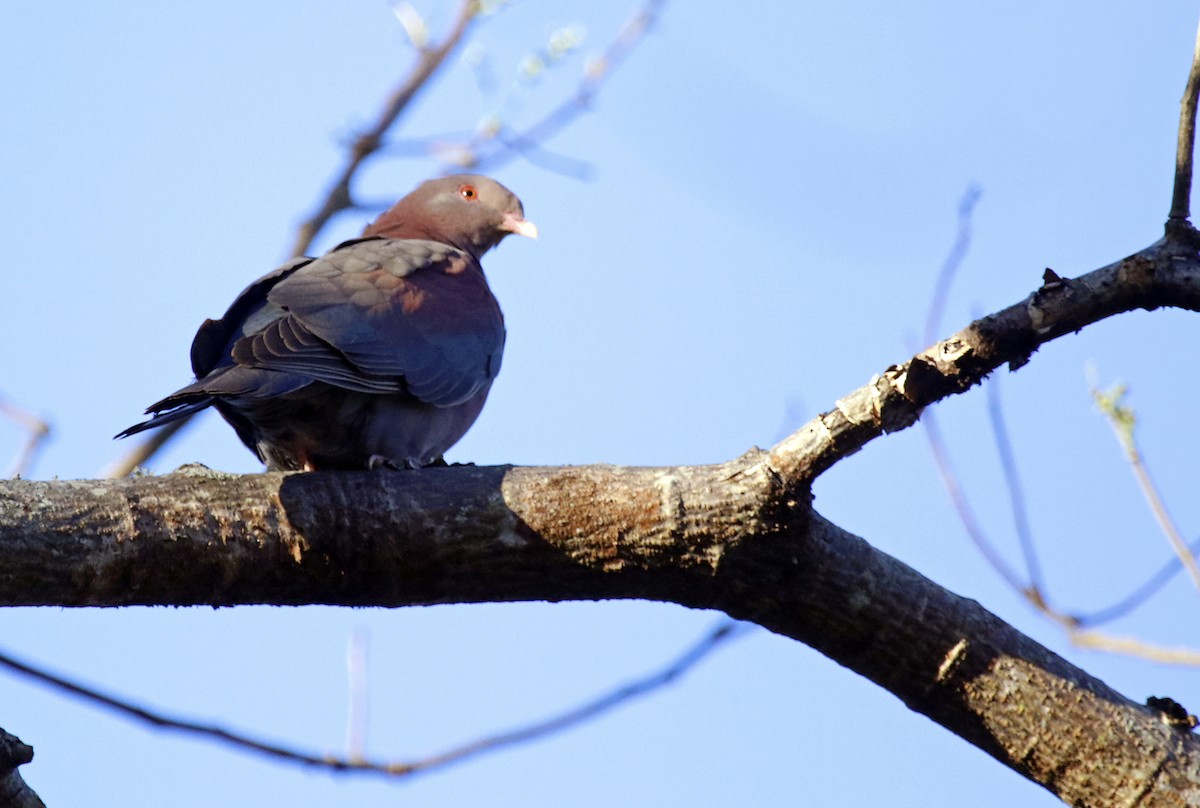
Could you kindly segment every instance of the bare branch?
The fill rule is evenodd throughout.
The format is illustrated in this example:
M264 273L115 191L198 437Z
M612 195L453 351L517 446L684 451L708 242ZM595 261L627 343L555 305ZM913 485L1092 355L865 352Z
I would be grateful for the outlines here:
M896 697L1073 804L1131 805L1134 794L1178 795L1173 806L1200 795L1200 742L1163 724L1158 713L1134 703L990 614L974 601L956 596L811 511L806 490L793 488L767 452L754 452L719 466L657 468L577 467L460 467L395 473L221 474L195 469L164 476L106 480L0 483L0 603L65 605L299 603L394 606L454 602L634 598L670 601L694 608L713 608L803 642L890 690ZM1127 772L1153 770L1156 777L1128 779ZM1082 799L1101 790L1104 800Z
M1119 386L1105 394L1094 388L1093 397L1101 411L1107 418L1124 450L1127 461L1160 528L1177 556L1190 575L1196 588L1200 591L1200 566L1171 516L1145 464L1135 436L1135 415L1132 408L1124 404L1123 400L1126 390Z
M588 109L603 85L636 47L656 21L664 4L663 0L648 0L622 27L616 37L603 54L586 67L583 76L574 93L537 122L519 132L513 132L502 126L480 132L471 140L456 149L456 166L478 170L491 170L517 156L523 156L542 167L568 174L577 173L581 168L569 162L570 158L555 156L548 161L547 156L539 151L542 144L567 126ZM499 142L501 148L488 150L488 145Z
M1111 605L1088 613L1076 613L1072 615L1073 620L1081 628L1113 621L1132 611L1164 587L1168 581L1183 568L1182 562L1176 557L1172 557L1168 561L1128 595ZM1189 543L1189 548L1194 555L1200 549L1200 539Z
M236 748L299 764L345 772L380 774L395 777L405 777L447 767L499 749L543 739L586 723L634 699L667 686L688 672L727 641L745 632L746 626L726 618L682 655L657 672L619 687L610 692L554 717L476 740L428 757L410 762L390 762L372 761L353 751L345 758L305 752L216 726L170 715L78 683L0 652L0 666L142 723L197 736Z
M1194 146L1198 96L1200 92L1200 29L1198 29L1192 63L1181 104L1181 111L1177 142L1176 167L1171 208L1167 223L1168 233L1175 229L1190 230L1190 201L1193 173Z
M169 423L158 429L151 431L147 437L135 445L133 449L116 459L100 472L101 478L114 479L128 476L147 462L186 425L192 423L195 416L190 416Z
M1021 302L979 320L901 364L889 367L872 381L838 401L835 408L817 417L771 450L772 462L789 483L804 485L841 459L883 434L912 426L927 405L970 388L1003 364L1020 368L1038 347L1066 333L1077 331L1089 324L1124 311L1172 306L1195 311L1200 309L1200 284L1191 278L1199 266L1195 250L1184 241L1166 237L1132 256L1074 279L1048 278L1041 288Z
M970 184L959 201L958 216L955 240L943 263L936 280L923 334L925 344L929 344L937 339L941 326L941 321L953 282L967 254L970 242L972 220L974 209L982 195L982 188L975 184Z
M343 167L337 175L315 213L299 227L290 254L293 258L304 255L317 235L335 214L354 206L351 184L363 162L379 149L387 133L452 51L457 47L479 13L479 0L466 0L461 5L449 30L439 45L420 49L417 61L406 77L390 95L375 123L362 132L355 138Z
M27 432L27 438L15 457L6 475L11 478L30 475L38 453L51 433L51 426L47 421L31 411L19 407L0 394L0 415L4 415Z
M673 683L727 641L741 635L748 626L727 619L722 621L678 658L660 670L645 677L628 683L608 693L554 717L481 739L413 764L413 771L427 771L462 762L481 754L543 738L567 730L598 717L631 700L648 694Z
M1014 591L1024 594L1028 592L1030 587L1023 583L1016 572L1004 559L976 518L964 491L959 483L959 478L950 461L948 452L934 412L925 412L922 419L925 434L942 484L967 535L987 562Z
M988 412L1013 512L1013 520L1029 577L1029 584L1023 584L995 547L976 518L952 465L933 411L924 413L923 422L935 464L944 487L968 536L1000 577L1038 611L1063 627L1074 645L1144 658L1164 663L1192 665L1200 664L1200 651L1163 647L1129 638L1117 638L1091 630L1083 630L1081 618L1060 612L1049 603L1026 513L1023 495L999 397L997 378L988 387ZM959 207L958 235L940 273L927 321L926 333L935 333L945 301L969 243L971 210L979 192L969 189ZM1128 453L1140 465L1133 437L1133 413L1120 404L1120 393L1104 396L1093 390L1093 395L1112 423ZM1107 611L1116 614L1118 608L1139 602L1155 590L1165 578L1160 574L1131 596ZM1190 553L1180 554L1180 563L1186 564ZM1047 269L1047 278L1061 280ZM1155 509L1165 518L1165 509Z
M1200 650L1177 647L1168 647L1147 642L1137 638L1120 637L1090 630L1076 630L1069 633L1070 641L1080 647L1146 659L1164 664L1200 667Z
M988 412L993 434L993 442L996 447L1009 497L1013 523L1029 580L1029 588L1038 593L1045 592L1045 584L1035 544L1029 524L1028 515L1015 457L1005 422L999 391L1000 387L998 376L987 385Z

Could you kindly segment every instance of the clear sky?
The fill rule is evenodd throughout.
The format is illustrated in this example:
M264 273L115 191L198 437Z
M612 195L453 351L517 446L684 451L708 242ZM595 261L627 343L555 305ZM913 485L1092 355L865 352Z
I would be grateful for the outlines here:
M1028 295L1047 266L1073 277L1157 240L1169 204L1176 120L1197 22L1194 2L1076 3L674 3L587 114L545 148L591 166L587 183L518 159L496 171L542 230L539 242L510 239L484 262L510 326L503 371L483 416L449 460L533 464L677 464L721 461L771 441L915 350L936 274L954 236L956 204L971 182L982 188L970 253L949 302L943 333ZM5 254L0 311L0 391L52 419L56 431L33 476L91 477L124 449L110 440L151 402L189 381L188 347L196 326L284 256L294 228L332 177L349 134L371 118L412 57L386 1L183 3L7 3L0 7L0 242ZM138 727L0 672L1 726L35 746L38 758L22 772L50 805L441 805L534 806L1055 805L1055 800L872 685L801 645L760 630L740 639L668 691L556 738L403 784L303 771ZM450 606L408 610L282 609L8 610L0 613L0 647L150 704L320 750L342 751L346 716L346 646L354 631L368 636L371 755L410 758L565 708L667 662L718 618L660 603ZM1125 594L1169 556L1109 432L1089 401L1085 368L1131 383L1145 454L1186 534L1200 524L1193 360L1200 322L1193 314L1153 312L1125 316L1044 347L1023 370L999 380L1052 598L1064 610L1098 609ZM877 441L817 481L816 508L949 588L975 599L1135 699L1167 694L1197 711L1197 673L1075 650L1002 583L962 535L918 428ZM469 130L497 109L514 126L533 121L571 89L585 57L609 41L635 4L529 2L489 17L405 121L404 138ZM996 540L1016 559L1007 505L979 389L937 408L964 483ZM1196 592L1180 576L1144 611L1109 628L1164 643L1199 645ZM152 464L162 474L189 460L240 473L260 468L219 418L206 416ZM399 157L375 160L356 187L364 201L390 202L440 168ZM587 32L581 51L537 84L515 84L519 61L568 24ZM346 214L317 249L356 233L373 213ZM22 436L0 421L0 462L14 454ZM436 31L452 7L422 4ZM470 61L485 64L495 83L482 89Z

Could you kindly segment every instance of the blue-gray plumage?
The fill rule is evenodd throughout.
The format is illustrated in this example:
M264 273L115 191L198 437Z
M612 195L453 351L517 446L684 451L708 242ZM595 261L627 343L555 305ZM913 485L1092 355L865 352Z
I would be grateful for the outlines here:
M214 406L269 469L339 469L425 466L437 460L475 422L501 364L505 335L503 316L483 273L479 258L509 233L536 237L536 228L524 218L520 200L500 184L483 176L458 175L425 182L370 225L362 238L344 243L318 259L297 258L257 280L242 292L221 319L205 321L192 343L191 362L197 380L146 409L153 417L118 434L121 438Z

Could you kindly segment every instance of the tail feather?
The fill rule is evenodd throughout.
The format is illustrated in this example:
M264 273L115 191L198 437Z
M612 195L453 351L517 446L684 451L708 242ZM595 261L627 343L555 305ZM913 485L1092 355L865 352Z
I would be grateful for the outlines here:
M157 413L150 419L127 428L114 436L114 439L120 439L188 417L205 409L213 403L213 399L209 396L204 398L180 405L166 411ZM156 407L152 407L146 412L153 412Z

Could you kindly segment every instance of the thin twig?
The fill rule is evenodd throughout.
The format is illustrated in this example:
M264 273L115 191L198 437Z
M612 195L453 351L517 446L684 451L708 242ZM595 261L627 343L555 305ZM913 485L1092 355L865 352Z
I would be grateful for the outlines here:
M0 412L26 431L27 437L5 475L12 478L26 476L31 472L38 453L43 447L51 432L51 426L47 421L34 413L14 404L2 395L0 395Z
M1026 587L989 539L979 523L959 483L939 428L936 417L932 411L925 411L921 420L938 473L956 511L969 537L992 567L1017 591L1025 591ZM927 316L923 336L926 345L936 340L943 313L953 282L965 259L970 243L973 211L983 192L979 186L971 184L960 198L955 239L939 271Z
M1036 547L1029 524L1028 514L1011 441L1008 434L999 393L1000 382L998 377L993 377L986 386L989 418L992 427L993 441L996 447L1009 496L1013 523L1030 582L1029 586L1040 597L1045 585Z
M1200 590L1200 567L1195 556L1183 538L1177 526L1169 513L1158 489L1153 481L1140 453L1129 458L1132 470L1158 524L1198 590Z
M1200 667L1200 650L1183 647L1169 647L1135 638L1119 636L1084 628L1074 617L1053 609L1044 603L1031 600L1036 609L1050 619L1063 627L1070 642L1077 647L1150 660L1158 663L1194 667Z
M752 628L748 625L725 619L673 662L659 671L627 684L561 715L464 745L416 764L415 769L428 770L459 762L483 753L532 740L566 730L609 711L625 702L667 686L689 671L726 641L741 635Z
M1046 597L1040 566L1028 522L1024 500L995 382L989 388L988 403L994 438L1009 493L1014 523L1030 580L1028 585L1023 584L1017 574L1004 560L976 518L952 465L935 416L927 410L921 418L939 476L966 532L988 562L1013 590L1019 594L1039 612L1063 627L1070 641L1078 646L1145 658L1168 664L1200 665L1200 651L1183 648L1167 648L1133 639L1116 637L1083 628L1086 622L1097 623L1096 615L1083 618L1061 612L1050 605ZM935 339L945 301L969 245L971 214L980 191L972 186L960 201L957 237L940 272L926 323L926 342ZM1143 600L1163 578L1162 572L1132 595L1102 614L1116 614L1118 609ZM1180 555L1181 563L1186 564L1185 555Z
M220 741L238 748L311 765L332 767L337 769L350 767L347 761L340 764L336 759L295 751L239 733L232 732L222 728L168 715L164 713L134 704L130 701L104 693L94 688L77 683L33 665L19 660L4 652L0 652L0 665L93 703L100 705L120 714L160 728L172 729Z
M1120 637L1093 631L1074 630L1068 634L1072 643L1079 647L1142 658L1165 664L1200 667L1200 650L1176 647L1168 647L1146 642L1136 638Z
M495 137L515 156L523 157L531 165L556 174L583 181L591 180L594 175L594 167L587 161L550 151L534 141L530 141L520 136L508 136L502 133Z
M317 235L335 214L354 206L351 184L363 162L381 148L384 137L452 51L458 46L479 13L479 0L466 0L461 5L447 34L438 46L419 49L417 61L407 76L390 95L375 123L355 138L345 164L331 185L316 212L299 227L290 254L293 258L304 255Z
M196 415L192 415L169 423L153 431L143 440L135 445L132 450L117 458L100 472L99 476L106 479L115 479L125 477L131 474L138 468L145 465L152 457L186 425L192 423Z
M1083 618L1065 613L1049 605L1041 585L1023 585L1008 565L1002 560L975 517L950 465L935 421L926 413L923 418L937 468L961 522L972 540L1001 577L1037 611L1063 627L1072 643L1080 647L1139 657L1166 664L1200 666L1200 651L1186 648L1170 648L1131 638L1117 637L1083 627L1119 616L1118 608L1126 608L1131 603L1143 600L1161 585L1163 571L1119 605ZM1015 481L1010 481L1010 492L1014 490ZM1167 569L1167 578L1172 571Z
M994 570L1017 592L1026 593L1028 588L1003 558L977 520L966 496L958 482L958 476L953 468L935 416L931 411L926 411L921 419L935 465L943 485L960 520L970 539Z
M615 38L602 55L588 65L574 93L553 109L539 121L519 132L514 132L502 127L479 133L457 150L459 166L477 170L492 169L518 156L536 159L535 149L564 128L589 108L599 90L634 49L657 20L665 0L647 0L641 8L623 25ZM501 146L483 154L487 146L498 142Z
M974 209L982 194L982 188L973 182L967 188L960 200L957 213L958 217L955 240L943 263L936 280L923 334L924 345L932 344L938 337L946 302L955 277L964 262L971 239L971 228Z
M1159 526L1177 556L1187 570L1196 588L1200 591L1200 566L1171 516L1146 466L1136 439L1136 412L1123 401L1128 389L1119 384L1107 392L1101 391L1093 384L1091 392L1097 407L1108 421L1125 453L1126 459Z
M0 652L0 665L125 716L159 728L174 730L219 742L244 751L250 751L290 762L342 772L371 773L397 777L405 777L442 768L497 749L540 739L567 730L599 716L635 698L667 686L692 669L726 642L749 631L750 625L724 619L684 653L662 669L554 717L483 738L413 762L385 762L352 757L344 758L301 751L217 726L166 714L78 683Z
M1155 572L1141 585L1135 588L1130 594L1111 605L1088 613L1076 613L1071 616L1080 627L1094 626L1113 621L1131 612L1163 588L1169 580L1183 568L1183 564L1178 557L1171 557L1162 567ZM1189 548L1193 554L1200 550L1200 538L1189 543Z
M1168 232L1174 227L1190 228L1190 200L1192 183L1195 128L1198 95L1200 95L1200 28L1198 28L1192 63L1181 104L1181 111L1177 142L1176 167L1171 207L1167 224Z
M493 170L519 157L542 169L580 180L590 179L593 168L586 161L548 151L543 144L589 109L600 89L641 41L657 20L665 0L647 0L640 9L624 23L602 55L587 65L575 90L537 122L518 132L496 120L468 135L440 134L417 139L389 140L383 148L389 153L404 156L425 155L443 163L449 171L474 171Z

